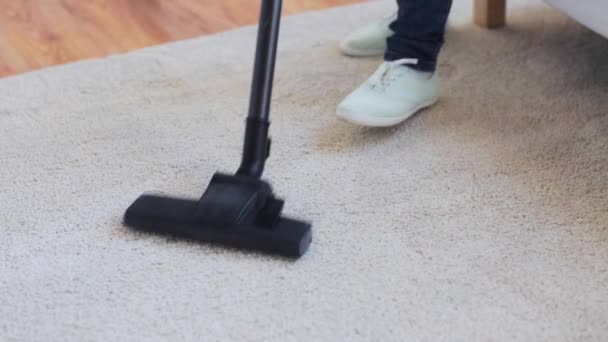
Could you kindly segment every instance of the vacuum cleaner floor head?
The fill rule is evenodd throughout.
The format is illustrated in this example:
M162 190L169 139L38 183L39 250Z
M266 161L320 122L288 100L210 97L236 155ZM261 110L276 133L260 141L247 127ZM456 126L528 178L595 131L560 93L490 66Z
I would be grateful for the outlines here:
M208 188L200 200L177 199L150 195L143 195L128 208L124 217L124 222L131 227L144 231L165 234L207 242L221 243L228 246L250 249L292 257L298 257L305 253L311 242L311 225L306 222L281 217L284 202L274 196L270 185L261 179L265 163L270 154L271 141L268 135L269 123L269 112L282 4L282 0L263 0L261 6L254 71L251 91L249 111L247 118L241 165L235 175L215 174L210 183Z
M206 242L217 243L228 246L255 250L297 258L305 253L312 241L311 225L307 222L281 217L283 201L274 197L270 185L264 181L246 176L217 174L212 179L208 188L200 200L179 199L152 195L142 195L126 211L124 221L127 225L139 230Z

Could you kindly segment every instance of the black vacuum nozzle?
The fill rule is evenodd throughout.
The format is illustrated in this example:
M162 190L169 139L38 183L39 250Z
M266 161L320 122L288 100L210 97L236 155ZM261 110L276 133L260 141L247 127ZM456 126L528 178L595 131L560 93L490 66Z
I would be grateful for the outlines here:
M298 257L305 253L311 242L311 225L305 222L281 217L283 201L274 196L270 185L260 179L270 152L269 124L269 114L282 0L263 0L259 24L254 71L243 149L242 161L236 175L215 174L201 200L176 199L149 195L143 195L128 208L124 217L124 222L135 229L180 237L279 254L291 257Z
M289 257L299 257L305 253L311 242L311 224L302 221L281 217L283 202L273 196L270 185L263 181L243 176L234 176L215 174L207 190L200 200L177 199L152 195L142 195L127 209L124 219L126 224L138 230L207 242L277 254Z

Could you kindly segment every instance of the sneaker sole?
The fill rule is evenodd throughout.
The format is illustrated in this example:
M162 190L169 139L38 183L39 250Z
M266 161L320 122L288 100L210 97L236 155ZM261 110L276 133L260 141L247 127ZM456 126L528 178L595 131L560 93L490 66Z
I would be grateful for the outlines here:
M376 57L384 55L385 51L385 49L379 50L360 50L351 48L342 42L340 44L340 49L343 55L350 57Z
M374 117L366 115L363 115L348 111L344 109L338 108L336 114L338 118L351 123L363 126L372 127L388 127L396 125L406 120L419 111L435 104L438 100L438 98L434 98L420 105L413 110L409 112L396 117Z

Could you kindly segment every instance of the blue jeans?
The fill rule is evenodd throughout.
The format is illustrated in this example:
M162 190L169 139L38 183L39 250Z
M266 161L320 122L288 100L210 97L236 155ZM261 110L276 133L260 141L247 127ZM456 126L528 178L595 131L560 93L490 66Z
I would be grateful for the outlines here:
M436 67L438 55L444 42L445 25L452 5L452 0L397 0L399 8L397 18L390 26L391 30L395 33L387 39L387 50L385 54L385 60L392 61L404 58L418 58L418 64L409 66L415 69L423 71L434 71Z

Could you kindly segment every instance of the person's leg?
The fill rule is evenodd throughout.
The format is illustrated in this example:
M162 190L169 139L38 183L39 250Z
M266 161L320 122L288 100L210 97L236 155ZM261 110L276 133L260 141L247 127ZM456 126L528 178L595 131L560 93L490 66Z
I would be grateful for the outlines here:
M398 18L390 26L395 33L387 39L388 45L385 54L385 61L371 77L342 101L337 107L337 117L360 125L381 127L394 125L404 121L420 110L434 104L439 98L439 80L436 71L437 57L443 44L445 25L452 0L398 0L399 7Z
M395 33L387 39L387 49L385 55L385 61L393 61L405 58L414 58L418 59L418 64L410 67L418 70L425 71L434 71L436 67L437 59L440 50L444 42L444 35L446 22L452 5L452 0L397 0L399 7L397 19L390 25L390 29Z

